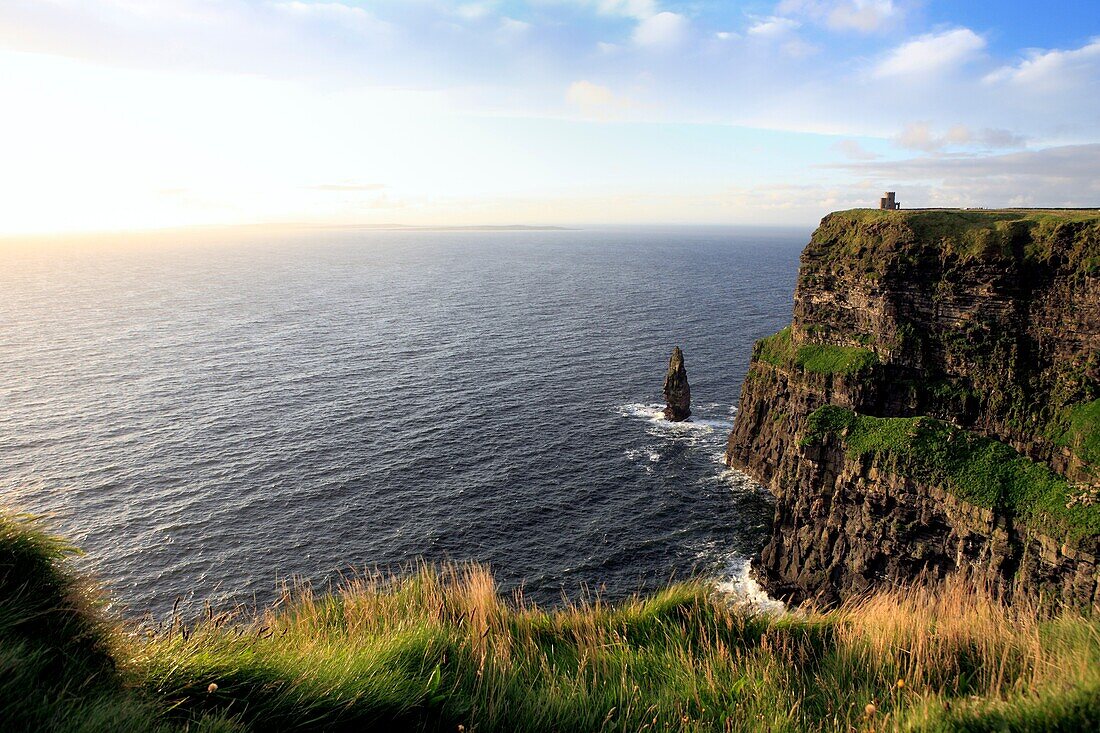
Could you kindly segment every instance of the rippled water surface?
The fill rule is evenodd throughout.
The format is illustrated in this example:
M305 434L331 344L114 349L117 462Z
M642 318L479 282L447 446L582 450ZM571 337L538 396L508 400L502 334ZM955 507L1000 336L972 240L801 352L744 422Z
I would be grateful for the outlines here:
M0 249L0 491L4 505L44 513L89 553L85 560L132 612L165 612L179 595L227 603L269 600L279 579L298 575L322 582L349 568L390 567L419 558L485 561L505 588L522 585L528 598L550 603L587 585L614 598L697 572L724 579L758 548L771 508L761 489L719 463L753 341L787 323L798 254L808 233L687 228L658 230L515 232L334 232L116 246L17 246ZM671 425L659 418L660 388L670 349L678 343L684 348L696 417L690 424Z

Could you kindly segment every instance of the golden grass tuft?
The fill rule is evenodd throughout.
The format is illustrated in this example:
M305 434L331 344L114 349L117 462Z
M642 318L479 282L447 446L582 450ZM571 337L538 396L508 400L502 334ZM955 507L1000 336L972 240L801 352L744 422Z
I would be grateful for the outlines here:
M240 609L174 621L148 634L103 617L101 606L72 600L79 584L66 565L67 548L24 519L0 516L0 718L13 729L155 731L421 730L426 731L695 731L1100 730L1100 613L1045 612L1022 604L1012 605L961 578L883 591L830 611L805 610L774 615L747 611L703 581L676 585L613 605L592 598L549 610L500 594L490 572L478 565L418 566L401 575L364 574L323 595L301 583L287 587L278 603L258 613Z
M306 586L292 589L281 604L254 618L227 625L213 617L198 623L185 635L162 636L146 646L147 677L155 691L183 709L212 697L195 692L216 678L225 700L251 700L257 717L297 730L307 720L356 721L360 715L406 717L480 730L844 730L939 729L958 716L1013 715L1047 701L1053 716L1100 716L1100 704L1061 711L1058 700L1095 689L1100 682L1100 624L1095 616L1067 612L1054 617L1024 604L1014 606L960 578L877 593L831 611L809 611L772 616L750 612L701 582L678 585L648 597L609 606L595 599L548 610L501 596L489 571L474 564L437 567L420 566L404 577L369 575L350 580L333 595L315 596ZM260 682L280 693L256 698Z

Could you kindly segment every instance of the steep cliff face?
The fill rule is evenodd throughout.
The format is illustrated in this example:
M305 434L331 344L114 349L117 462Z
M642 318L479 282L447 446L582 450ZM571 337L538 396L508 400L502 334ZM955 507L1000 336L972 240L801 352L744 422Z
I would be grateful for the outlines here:
M1089 603L1100 601L1097 555L1100 541L1100 212L950 211L849 211L826 216L803 253L791 327L756 344L727 453L727 462L761 480L778 499L773 533L757 564L757 574L774 593L796 600L813 597L833 601L885 584L967 568L1011 592Z

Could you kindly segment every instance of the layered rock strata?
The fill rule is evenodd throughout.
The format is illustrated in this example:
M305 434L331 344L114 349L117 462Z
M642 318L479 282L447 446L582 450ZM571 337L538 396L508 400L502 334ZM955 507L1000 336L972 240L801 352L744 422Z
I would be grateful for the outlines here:
M666 402L664 414L669 421L683 421L689 418L691 414L690 405L690 390L682 350L678 345L673 349L664 381L663 391Z
M802 255L791 327L756 344L727 451L727 463L749 473L768 487L778 500L772 534L755 567L760 580L775 594L797 601L813 598L832 602L923 575L937 577L964 569L1008 593L1085 605L1100 602L1100 501L1100 211L861 211L832 213L823 220Z

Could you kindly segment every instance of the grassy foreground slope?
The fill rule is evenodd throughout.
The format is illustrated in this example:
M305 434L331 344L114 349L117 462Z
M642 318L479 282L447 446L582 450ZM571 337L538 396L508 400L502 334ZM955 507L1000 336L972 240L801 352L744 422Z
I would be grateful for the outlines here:
M317 596L301 589L261 616L210 613L197 622L131 634L121 620L107 620L93 592L67 568L66 557L74 551L26 518L0 514L0 716L5 730L120 731L440 730L445 731L1080 730L1100 727L1100 618L1072 614L1044 618L1029 608L1009 608L960 582L929 588L882 593L826 614L759 615L736 607L705 584L683 584L615 606L593 603L546 611L499 597L490 574L475 566L420 570L404 578L360 578L333 595Z

